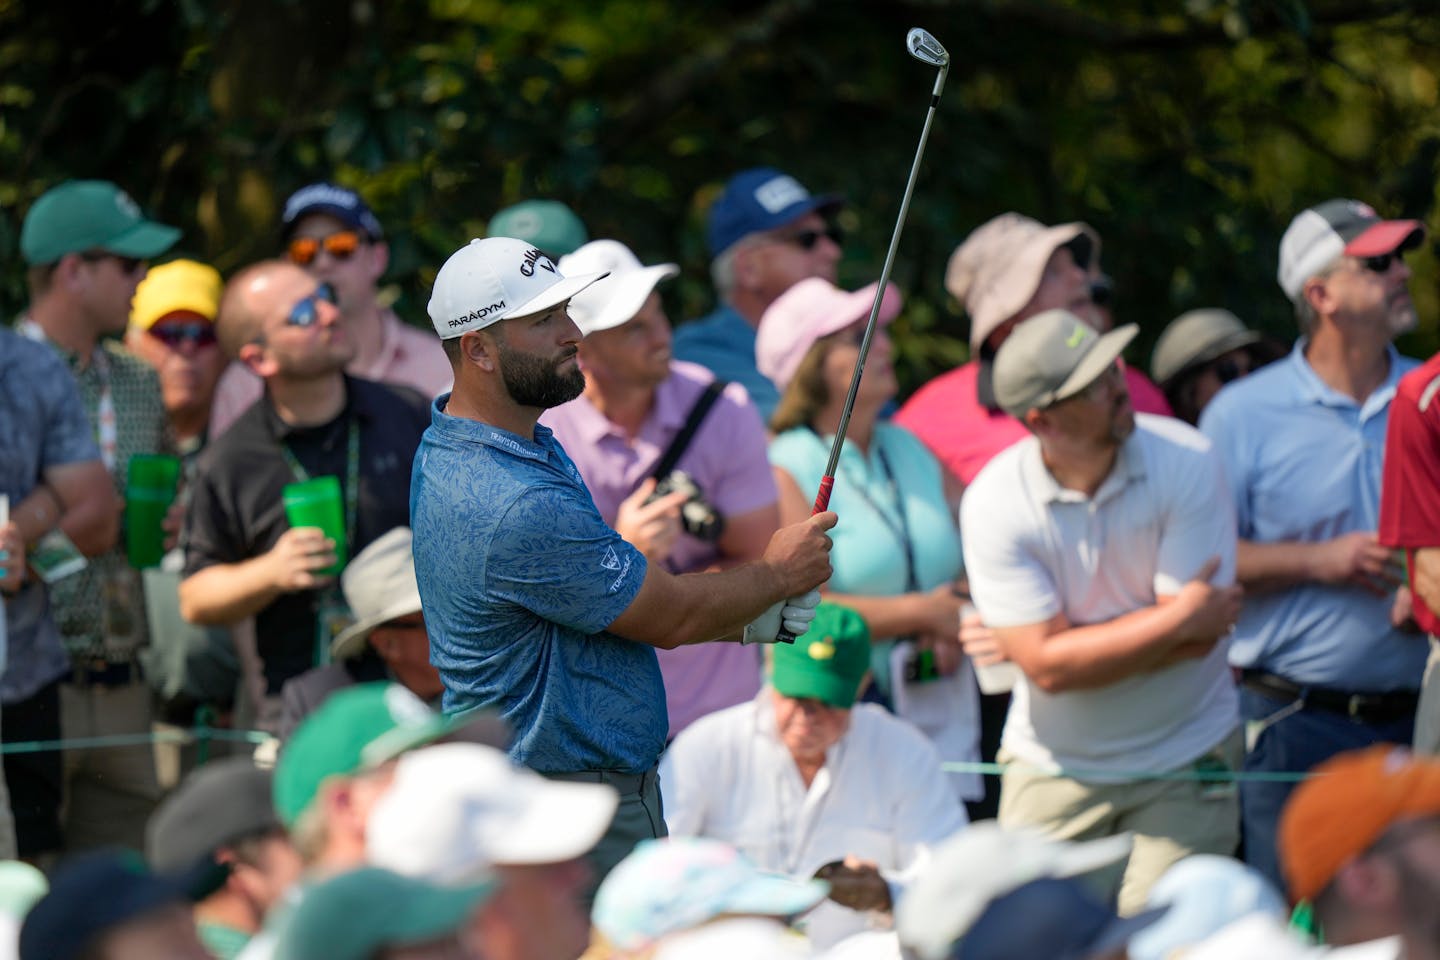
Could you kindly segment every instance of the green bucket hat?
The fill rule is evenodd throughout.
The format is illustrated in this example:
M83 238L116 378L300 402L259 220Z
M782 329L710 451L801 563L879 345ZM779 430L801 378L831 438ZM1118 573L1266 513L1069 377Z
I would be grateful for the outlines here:
M778 644L773 647L771 683L775 690L784 696L800 699L817 699L833 707L850 708L855 702L860 684L870 665L870 631L862 617L852 609L834 603L821 603L808 630L792 644Z
M292 828L305 809L314 801L324 781L333 776L348 776L373 768L409 750L436 741L463 724L464 720L438 715L402 685L390 683L366 683L335 693L301 723L281 752L275 770L273 786L275 810L287 828Z
M440 886L378 868L363 868L334 877L309 889L281 923L274 954L275 960L307 960L321 956L330 960L367 960L382 948L422 944L459 931L473 911L492 895L497 885L494 879L457 886Z
M488 225L488 237L508 237L523 240L555 258L572 253L589 240L588 232L579 217L565 204L551 200L526 200L497 212Z
M146 259L158 256L176 243L182 233L179 229L147 220L136 203L113 182L95 180L74 180L60 184L40 196L28 211L22 226L20 244L22 256L29 266L55 263L65 255L90 250L102 250L119 256Z

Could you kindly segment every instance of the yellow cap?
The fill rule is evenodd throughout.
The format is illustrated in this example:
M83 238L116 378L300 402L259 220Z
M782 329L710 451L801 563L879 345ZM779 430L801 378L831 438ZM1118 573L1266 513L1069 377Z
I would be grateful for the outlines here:
M138 330L148 330L161 318L179 310L191 311L213 322L217 314L223 285L220 275L213 267L190 260L175 260L150 269L137 288L133 301L130 325Z

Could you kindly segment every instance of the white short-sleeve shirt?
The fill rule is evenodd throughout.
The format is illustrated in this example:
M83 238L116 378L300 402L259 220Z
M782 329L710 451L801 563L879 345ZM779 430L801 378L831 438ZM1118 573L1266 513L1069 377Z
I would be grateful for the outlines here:
M1173 595L1214 556L1221 558L1215 584L1234 582L1236 542L1234 510L1219 460L1204 435L1176 419L1140 414L1110 473L1093 498L1061 487L1044 465L1038 440L1031 436L996 456L966 489L961 508L965 563L976 606L989 627L1010 627L1044 622L1062 612L1073 626L1101 623L1155 603L1158 596ZM1096 781L1128 779L1127 772L1167 772L1189 764L1219 743L1238 723L1237 700L1223 642L1208 657L1129 677L1104 687L1051 694L1024 680L1016 688L1002 744L1021 761L1045 768L1079 772Z

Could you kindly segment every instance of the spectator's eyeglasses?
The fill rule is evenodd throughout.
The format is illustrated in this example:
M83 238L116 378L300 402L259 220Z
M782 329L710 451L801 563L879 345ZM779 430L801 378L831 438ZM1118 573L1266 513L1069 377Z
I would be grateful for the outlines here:
M321 283L313 293L296 303L287 316L286 323L291 326L306 328L315 325L319 318L319 303L323 301L334 306L337 302L334 289L329 283Z
M146 261L140 258L124 256L101 250L103 251L87 251L79 254L82 260L88 263L100 262L106 260L114 260L121 271L127 275L133 274L140 270Z
M828 225L822 231L811 228L802 230L789 234L781 235L777 238L782 242L793 243L808 252L813 250L822 237L827 237L838 247L843 246L844 233L837 225Z
M1360 258L1360 262L1367 270L1379 274L1387 273L1396 259L1400 259L1403 255L1399 250L1382 255Z
M1252 371L1248 361L1238 361L1233 358L1225 358L1212 364L1212 369L1219 381L1224 385L1247 375Z
M324 237L297 237L291 240L288 246L288 255L291 261L300 266L310 265L317 257L322 248L334 259L343 261L348 259L358 251L363 239L359 231L347 230L330 234Z
M216 343L216 336L212 323L197 321L184 323L168 323L150 328L148 333L173 349L189 342L199 349Z

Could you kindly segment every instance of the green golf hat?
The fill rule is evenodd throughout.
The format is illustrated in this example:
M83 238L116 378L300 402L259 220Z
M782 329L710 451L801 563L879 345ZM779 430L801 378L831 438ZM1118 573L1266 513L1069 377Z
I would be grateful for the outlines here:
M101 250L121 256L148 259L159 255L175 244L181 235L180 229L146 220L136 202L116 185L108 181L75 180L63 183L42 194L29 209L22 226L20 244L23 259L31 266L55 263L65 255L90 250Z
M860 684L870 664L870 631L862 617L850 608L830 603L821 603L807 632L792 644L778 644L773 647L771 683L775 690L784 696L800 699L816 699L835 707L848 708L854 705Z
M437 714L402 685L390 683L366 683L337 692L303 720L283 748L276 765L273 788L275 810L287 828L291 828L318 794L323 782L333 776L349 776L373 768L413 748L431 743L453 731L462 721Z
M588 232L579 217L565 204L551 200L526 200L497 212L488 225L488 237L508 237L523 240L555 258L572 253L589 240Z
M377 868L363 868L334 877L307 890L292 912L281 922L274 953L275 960L310 960L321 957L331 960L367 960L383 948L421 944L447 936L462 928L473 911L491 896L496 886L494 879L457 886L440 886Z

